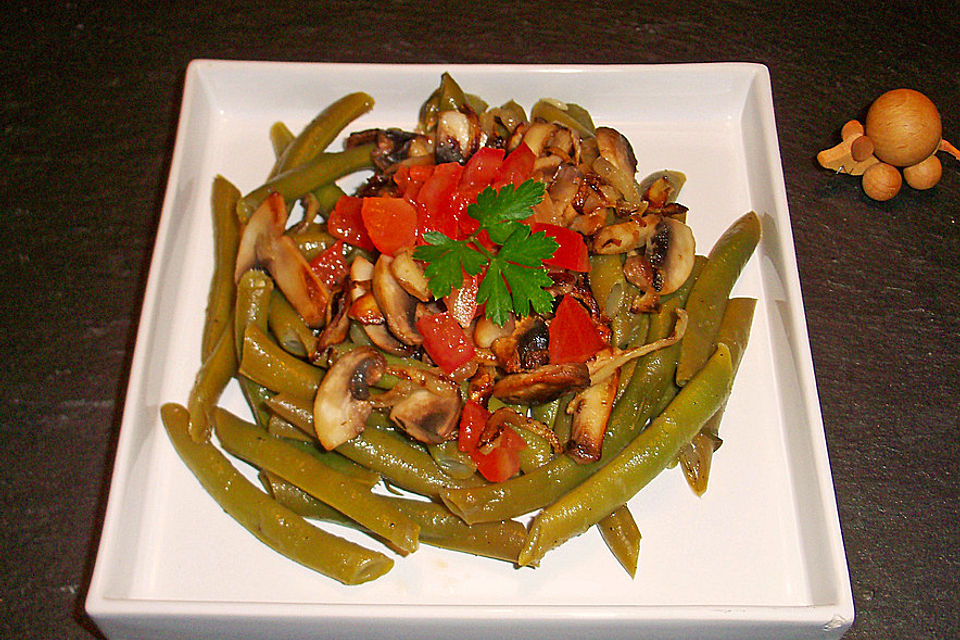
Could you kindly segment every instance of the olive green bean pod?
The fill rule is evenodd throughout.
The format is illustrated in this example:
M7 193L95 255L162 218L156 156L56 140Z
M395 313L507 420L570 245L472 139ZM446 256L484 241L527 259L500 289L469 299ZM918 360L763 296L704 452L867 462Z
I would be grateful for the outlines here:
M278 121L273 124L269 131L269 135L276 159L279 161L283 153L294 139L296 137L285 123Z
M459 84L453 78L449 73L444 72L441 76L438 98L438 111L459 110L463 105L467 103L467 98Z
M252 269L244 273L237 284L237 292L236 309L234 317L235 349L238 361L242 358L243 344L247 326L254 323L263 331L267 331L270 305L274 289L273 280L263 271Z
M557 398L551 402L535 406L531 408L531 416L536 420L542 423L548 427L553 428L560 406L561 399Z
M510 520L502 522L467 525L439 504L397 497L385 497L389 502L396 506L420 526L420 542L427 545L515 563L526 536L526 529L520 522ZM264 474L268 489L277 501L303 517L334 522L347 526L357 526L355 523L327 505L273 474Z
M323 370L293 356L282 349L258 325L252 324L246 328L239 372L256 383L277 393L287 393L312 402L323 376Z
M300 252L308 262L312 260L317 256L336 242L336 238L324 230L314 228L308 231L290 234Z
M623 260L621 254L592 254L589 258L591 268L589 276L589 284L594 297L599 304L602 312L609 317L614 316L622 306L626 281L623 270Z
M276 437L303 442L312 442L316 439L306 432L277 415L271 415L268 420L266 428L267 432Z
M188 399L189 425L190 434L198 443L209 440L212 428L213 412L219 399L227 385L237 372L237 363L234 344L232 319L222 332L214 349L205 360L197 373Z
M242 375L238 374L236 377L240 386L243 395L254 416L256 423L265 429L268 425L270 414L265 405L266 400L274 394L271 391Z
M521 566L539 561L547 551L582 533L625 503L669 465L683 443L688 442L721 405L731 388L733 373L729 349L721 344L700 371L687 384L659 416L612 460L583 483L543 510L535 517L519 560Z
M476 472L476 465L468 454L460 451L457 440L449 440L441 443L428 445L427 449L433 459L443 472L452 478L463 479L473 476Z
M380 474L356 463L335 451L328 451L319 446L315 439L308 442L304 441L292 441L291 444L303 452L309 455L338 472L348 476L358 483L368 488L372 488L381 482ZM291 427L299 430L298 426L288 422Z
M374 145L362 145L333 153L323 153L303 164L270 178L267 182L246 195L237 202L237 215L244 224L268 195L274 192L279 193L287 203L292 202L322 185L332 182L344 176L360 170L373 167L370 152L374 149Z
M203 487L224 511L260 540L279 553L309 568L346 584L360 584L380 577L392 568L393 560L384 555L325 532L311 525L290 510L282 506L258 489L242 475L216 447L209 443L196 443L188 433L188 411L177 404L166 404L161 407L161 417L169 437L178 454Z
M640 548L641 535L638 527L627 505L622 505L609 515L598 522L597 526L603 539L616 559L632 578L636 576L636 572Z
M329 183L316 188L313 193L317 200L319 211L322 215L327 216L333 211L338 200L347 194L335 183Z
M526 429L515 429L516 433L525 441L526 447L518 452L520 463L520 469L522 473L529 473L541 467L549 462L553 457L553 450L549 442L541 436Z
M402 437L397 437L387 431L389 419L381 413L374 411L367 420L367 428L361 434L337 447L335 451L364 467L379 473L391 483L401 488L433 498L438 497L441 490L448 487L453 488L475 486L481 482L476 476L460 479L451 477L444 472L425 449ZM268 406L279 415L302 429L313 431L312 401L286 394L279 394L267 401Z
M258 427L244 421L223 409L216 410L216 433L224 449L260 468L275 473L406 551L415 552L418 543L419 527L401 512L377 495L372 493L362 484L322 463L290 442L271 436Z
M270 304L268 318L269 328L280 346L290 354L300 357L304 357L308 354L313 353L317 341L317 337L281 292L274 291Z
M303 131L286 146L278 163L276 173L280 174L300 166L316 157L320 152L324 151L342 130L351 122L372 109L374 101L367 93L357 92L346 95L332 103L322 111L305 127Z
M675 344L670 347L655 351L639 358L632 378L617 400L611 413L603 443L601 459L595 463L579 464L566 455L557 456L551 462L532 472L502 482L474 488L445 490L439 495L449 509L468 523L495 521L513 518L550 504L579 484L616 455L656 413L652 413L668 385L672 385L679 345ZM649 341L657 340L669 336L673 330L676 308L682 306L703 265L702 259L698 259L687 282L662 304L659 313L651 319ZM567 414L562 408L564 404L561 399L561 409L557 419L558 425ZM562 442L565 438L559 426L554 426Z
M241 227L235 213L236 205L240 197L240 192L228 180L218 175L214 180L212 187L213 239L215 262L208 297L205 321L202 336L201 361L205 361L217 343L224 328L231 320L236 292L233 275L236 258L241 232Z
M726 402L718 410L707 422L701 430L688 444L681 448L678 458L688 484L697 495L702 495L707 487L713 454L720 443L719 428ZM717 336L717 342L727 345L730 350L734 375L737 373L749 336L757 300L748 298L731 298L728 303Z
M690 294L686 307L689 316L687 329L682 341L676 376L677 383L682 386L698 371L713 351L716 335L732 288L759 241L761 233L761 224L758 215L751 211L734 222L716 242L710 252L702 273Z

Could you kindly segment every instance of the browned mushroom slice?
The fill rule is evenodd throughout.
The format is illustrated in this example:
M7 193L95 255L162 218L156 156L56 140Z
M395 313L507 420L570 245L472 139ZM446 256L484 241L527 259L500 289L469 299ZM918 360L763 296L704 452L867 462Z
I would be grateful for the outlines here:
M405 291L393 275L390 268L393 260L390 256L381 255L375 264L372 282L372 291L377 303L384 315L389 328L396 338L407 345L414 346L421 344L423 339L416 327L417 300Z
M661 218L657 216L641 216L627 221L606 226L598 230L593 241L593 249L595 253L604 254L626 253L643 245L655 234L657 224Z
M452 110L440 112L437 125L435 154L438 163L443 162L461 162L469 158L479 148L483 131L475 114Z
M236 258L234 278L237 283L244 273L258 264L257 247L268 243L282 234L286 224L287 212L283 197L275 192L270 194L254 212L249 219L243 230Z
M455 393L440 395L425 389L417 389L392 407L389 417L395 422L409 435L419 441L429 444L437 444L452 438L458 422L461 404L459 395Z
M413 259L413 249L406 249L396 254L390 266L392 274L403 289L408 293L421 301L428 302L432 297L422 265Z
M375 270L374 265L361 256L357 256L351 266L350 273L351 282L349 290L350 306L357 304L363 299L363 304L376 304L377 312L382 316L384 315L374 296L368 296L372 284L371 280ZM363 331L375 345L390 354L402 356L410 355L413 351L412 347L398 340L388 329L384 323L378 324L361 324Z
M589 370L586 365L579 363L564 363L562 364L549 364L532 371L507 375L494 385L493 395L507 404L517 404L534 405L549 402L568 392L576 392L589 386L590 380Z
M632 147L627 139L620 132L608 127L597 127L596 132L596 138L599 154L632 179L636 174L637 161Z
M548 350L549 340L549 331L544 321L537 316L527 316L517 323L514 331L508 336L495 340L492 345L492 349L502 367L510 373L535 369L547 363L549 358Z
M371 347L359 347L340 357L326 373L315 396L313 411L314 425L318 439L327 450L331 450L361 433L371 412L369 385L376 384L387 367L384 356Z
M323 330L318 338L313 352L309 357L314 364L321 362L323 355L328 347L344 342L348 337L350 322L347 312L349 306L346 294L342 293L335 297L331 307L332 311Z
M587 463L599 460L601 456L603 439L618 389L619 371L615 369L614 373L601 382L589 387L577 394L568 406L567 411L573 415L571 430L571 438L567 446L567 452L577 463Z
M386 321L384 316L371 292L367 291L355 299L349 307L347 314L350 319L356 321L362 325L383 325Z
M493 389L496 378L496 372L493 366L480 366L470 381L468 386L467 395L468 399L485 407L493 393Z
M299 250L294 240L288 236L283 235L257 247L258 260L265 266L284 295L309 327L314 328L322 326L326 318L326 310L331 298L330 290L317 276Z
M646 254L651 265L657 270L660 280L658 291L661 295L673 292L685 282L693 268L695 257L695 239L691 229L685 224L673 218L663 218L657 225L655 234L647 241Z
M554 216L560 226L567 226L577 213L572 204L580 189L584 176L572 165L566 164L559 168L548 190L554 209Z

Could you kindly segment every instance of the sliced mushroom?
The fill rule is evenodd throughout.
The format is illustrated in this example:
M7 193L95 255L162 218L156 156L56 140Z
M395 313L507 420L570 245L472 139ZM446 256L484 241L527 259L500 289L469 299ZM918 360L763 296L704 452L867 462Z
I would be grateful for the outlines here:
M437 125L436 149L435 150L437 162L461 162L469 158L480 145L480 135L482 130L474 113L467 114L460 111L448 110L440 112Z
M549 364L529 372L510 374L499 380L494 386L493 396L508 404L518 404L535 405L552 401L564 393L578 391L589 386L590 380L589 370L585 364L577 363L565 363L561 364Z
M567 446L567 454L577 462L583 464L599 460L601 456L603 439L618 389L619 371L615 369L614 373L601 382L593 385L577 394L567 407L567 412L574 414L571 429L571 438Z
M432 297L423 267L413 257L413 249L404 249L396 254L390 266L392 274L403 289L411 295L424 302L429 301Z
M335 297L331 307L331 312L324 328L319 336L310 359L315 364L319 363L328 347L344 342L347 338L350 325L350 321L347 313L349 305L346 294L342 293Z
M421 344L423 339L416 327L417 300L405 291L391 272L391 265L394 259L384 254L379 257L374 268L372 283L372 292L379 306L385 317L389 328L396 338L407 345L414 346Z
M363 304L376 304L378 313L383 316L382 310L373 295L368 296L372 283L372 277L375 269L373 264L361 256L357 256L354 260L350 270L351 280L349 292L351 308L363 299ZM361 325L364 332L375 345L390 354L403 356L410 355L413 351L412 347L400 341L390 332L384 323Z
M661 282L657 289L661 295L673 292L681 286L689 276L694 264L696 245L692 230L685 224L673 218L664 218L656 225L656 231L647 242L646 255L651 265L657 270Z
M596 139L600 157L604 158L615 166L632 180L636 174L637 160L629 141L620 132L608 127L597 127L596 132Z
M244 228L238 247L234 278L237 283L245 272L259 263L257 255L257 246L269 242L283 234L287 219L287 210L282 196L275 192L270 194L252 214Z
M340 357L327 372L320 385L314 400L313 415L316 434L324 448L331 450L361 433L372 410L369 387L379 380L386 368L386 363L382 354L369 347L359 347Z
M567 164L560 167L555 176L553 182L548 189L554 209L554 218L560 221L560 226L568 226L570 221L577 212L572 208L571 204L579 192L583 181L583 175L572 165Z
M470 380L467 393L468 399L481 405L486 406L493 392L493 388L496 380L496 372L493 366L481 366Z
M656 233L656 226L660 219L656 216L641 216L627 221L606 226L600 229L594 237L593 244L594 253L607 254L625 253L643 245Z
M499 326L491 320L483 316L477 319L473 334L474 341L477 347L484 349L489 349L497 339L508 336L514 331L515 325L514 317L511 315L503 326Z
M367 291L355 299L349 307L347 314L350 319L355 321L364 326L373 325L381 325L385 324L386 320L375 299L371 291Z
M326 318L326 311L331 298L330 290L314 272L297 247L295 241L287 235L282 235L257 247L257 257L270 273L280 290L310 328L322 327Z
M508 336L500 338L493 342L492 349L503 369L510 373L535 369L547 363L549 358L548 350L549 340L549 331L545 322L537 316L527 316L517 323L513 332Z
M437 444L452 438L457 425L461 406L459 394L438 395L426 389L417 389L392 407L390 416L407 434L419 441L429 444Z

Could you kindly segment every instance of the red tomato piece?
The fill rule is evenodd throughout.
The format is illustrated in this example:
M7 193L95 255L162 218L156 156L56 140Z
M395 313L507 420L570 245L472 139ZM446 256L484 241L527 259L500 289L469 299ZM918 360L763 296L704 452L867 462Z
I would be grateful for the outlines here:
M519 452L527 447L525 440L509 427L505 427L500 436L497 446L490 452L485 454L476 449L470 451L470 455L482 476L492 482L501 482L513 477L520 469L520 457Z
M348 196L342 196L337 202L327 221L327 230L334 236L354 246L368 250L375 250L376 248L371 240L362 220L361 209L363 202L363 198Z
M482 147L466 162L460 182L459 189L472 201L476 199L476 195L491 183L497 176L504 158L505 153L504 149L497 149L489 147Z
M463 283L461 287L453 290L444 299L447 311L458 323L464 329L468 328L472 322L476 314L478 306L477 301L478 286L479 282L478 277L463 272Z
M320 253L309 262L312 271L330 288L336 288L340 286L348 274L348 266L343 255L344 242L338 239L337 241Z
M423 184L417 196L417 200L419 219L419 228L421 235L427 231L438 231L452 238L457 237L458 231L457 219L451 210L450 203L452 197L455 192L464 168L457 163L445 163L436 166L429 177Z
M484 407L475 401L469 399L462 409L459 427L458 442L458 449L462 452L469 452L475 450L480 436L491 413Z
M532 177L536 158L535 153L524 143L522 143L507 156L500 167L498 174L491 183L492 188L498 189L507 184L518 186L523 182Z
M583 363L606 345L596 328L587 310L571 296L564 296L549 327L549 345L548 349L550 364L577 362Z
M531 232L543 231L548 236L557 241L559 247L551 258L544 261L545 264L578 272L590 272L590 266L588 249L580 233L567 228L545 223L531 223Z
M386 255L393 256L402 249L411 248L417 243L417 209L403 198L379 197L363 198L361 209L362 221L373 244L377 250Z
M416 323L417 328L423 337L423 347L432 360L446 373L450 373L473 358L475 354L475 347L462 328L452 316L445 312L436 314L422 316Z

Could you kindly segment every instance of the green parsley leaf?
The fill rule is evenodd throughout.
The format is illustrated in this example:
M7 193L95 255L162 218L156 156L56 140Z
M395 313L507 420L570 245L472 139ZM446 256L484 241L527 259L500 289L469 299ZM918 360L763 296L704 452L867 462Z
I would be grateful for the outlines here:
M532 312L547 313L552 305L552 296L546 289L553 283L542 263L551 257L559 246L556 241L542 232L532 234L529 226L520 222L532 216L532 208L540 202L545 192L544 184L529 179L517 187L508 184L497 191L488 186L467 209L468 215L479 222L479 229L465 240L454 240L439 232L424 232L426 244L415 249L414 258L428 263L425 272L431 292L438 298L446 296L454 289L463 286L463 272L475 275L488 268L478 287L477 302L486 304L486 316L502 327L512 313L522 317ZM477 236L485 230L491 241L501 247L492 250L477 241Z

